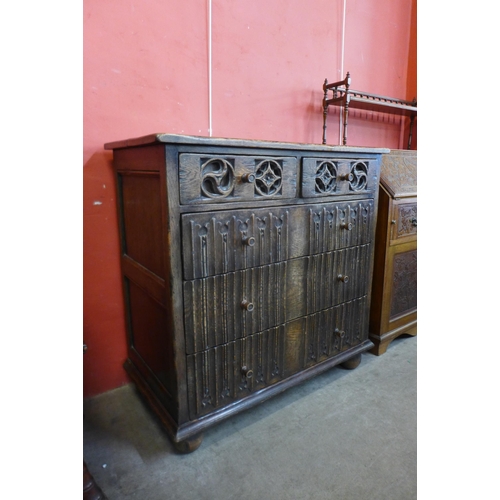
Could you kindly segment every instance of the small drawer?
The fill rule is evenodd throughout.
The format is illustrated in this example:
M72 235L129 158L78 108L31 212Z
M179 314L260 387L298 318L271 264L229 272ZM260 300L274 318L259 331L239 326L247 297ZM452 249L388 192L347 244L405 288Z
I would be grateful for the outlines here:
M184 153L179 155L179 176L180 198L181 204L191 204L247 201L256 200L295 198L297 188L297 157L274 157L231 155L205 155Z
M330 196L334 195L359 194L367 192L373 192L377 185L377 169L370 164L375 160L363 159L356 160L341 158L303 158L302 181L302 197L306 198Z
M413 239L417 234L417 200L409 202L407 201L395 201L393 207L393 217L391 221L391 242L399 242L400 240Z

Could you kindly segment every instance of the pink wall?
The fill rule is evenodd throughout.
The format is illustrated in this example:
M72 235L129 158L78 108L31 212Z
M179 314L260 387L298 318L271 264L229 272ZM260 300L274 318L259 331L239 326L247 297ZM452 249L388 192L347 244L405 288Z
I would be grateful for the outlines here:
M122 366L126 356L126 340L119 270L119 252L111 153L103 150L103 143L158 132L209 135L209 87L208 0L131 0L127 3L117 0L84 0L84 238L84 339L89 348L84 358L84 396L88 397L119 386L128 381ZM227 2L212 0L211 86L212 136L321 143L322 132L321 87L325 76L331 81L340 80L350 70L353 88L403 98L416 89L416 58L408 57L415 36L415 0L351 0L347 1L344 70L341 75L342 1L320 0L307 3L294 0L254 0L250 2ZM363 120L353 114L349 128L348 144L396 148L403 147L400 120L363 114ZM338 114L331 111L328 124L328 143L338 144L339 128Z

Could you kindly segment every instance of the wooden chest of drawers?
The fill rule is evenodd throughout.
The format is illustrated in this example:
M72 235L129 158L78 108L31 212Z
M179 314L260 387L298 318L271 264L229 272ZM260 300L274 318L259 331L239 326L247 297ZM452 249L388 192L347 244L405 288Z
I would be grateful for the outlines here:
M393 150L389 154L383 155L381 167L379 210L376 234L375 263L373 282L373 299L370 318L370 338L376 346L370 351L378 355L383 354L392 340L403 334L416 335L417 331L417 151Z
M358 365L362 353L374 346L368 338L370 295L381 154L389 150L194 137L158 134L104 145L113 151L122 251L122 269L129 344L126 370L159 416L179 451L192 451L201 443L201 431L227 417L254 405L339 363L350 369Z

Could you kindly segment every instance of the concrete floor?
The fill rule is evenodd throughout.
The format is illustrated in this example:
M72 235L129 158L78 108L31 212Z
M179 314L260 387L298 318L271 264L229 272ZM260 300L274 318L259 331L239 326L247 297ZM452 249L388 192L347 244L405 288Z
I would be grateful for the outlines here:
M155 417L144 405L131 384L84 401L83 449L84 458L92 475L110 500L333 500L411 500L417 498L417 337L402 336L391 343L383 356L363 354L360 366L350 372L337 367L256 407L231 418L206 431L200 448L192 454L182 455L176 453Z

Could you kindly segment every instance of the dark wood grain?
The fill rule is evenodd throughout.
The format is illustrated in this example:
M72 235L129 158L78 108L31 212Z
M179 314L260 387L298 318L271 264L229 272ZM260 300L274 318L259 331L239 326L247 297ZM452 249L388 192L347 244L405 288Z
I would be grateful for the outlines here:
M184 299L186 346L186 353L190 354L196 352L262 331L285 322L287 306L286 300L286 286L287 262L266 266L256 267L242 271L224 274L202 279L184 282Z
M121 189L120 196L122 203L122 213L125 229L123 236L124 242L123 249L125 254L160 277L165 279L165 273L163 255L163 235L161 213L160 174L151 173L135 172L133 173L121 174L120 185Z
M357 364L360 353L372 348L368 327L378 193L380 155L388 150L365 148L336 148L311 145L200 138L157 134L111 144L117 178L123 278L129 348L125 367L141 394L159 417L178 451L191 452L199 446L205 429L327 369L353 359L351 365ZM338 189L319 192L329 181L324 164L337 164Z
M182 215L183 241L184 275L185 279L199 278L282 261L289 259L289 222L290 214L287 208L272 209L246 210L190 214Z

